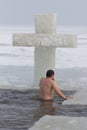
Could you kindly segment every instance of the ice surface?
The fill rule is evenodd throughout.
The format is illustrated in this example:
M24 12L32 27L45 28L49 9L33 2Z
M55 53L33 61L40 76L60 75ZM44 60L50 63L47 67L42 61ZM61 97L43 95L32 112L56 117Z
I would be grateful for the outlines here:
M35 123L35 125L31 128L28 130L87 130L87 118L83 117L71 117L57 116L51 116L45 115L47 116L42 117L39 121Z
M72 99L69 99L63 102L64 106L66 104L72 104L70 105L75 104L87 105L87 89L82 89L80 90L76 93L75 94Z

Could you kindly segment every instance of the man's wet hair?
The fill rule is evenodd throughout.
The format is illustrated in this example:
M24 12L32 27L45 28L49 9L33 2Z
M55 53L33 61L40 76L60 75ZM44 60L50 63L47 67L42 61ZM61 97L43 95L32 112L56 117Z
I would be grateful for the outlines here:
M46 75L46 77L52 77L50 76L54 75L54 71L52 70L47 70Z

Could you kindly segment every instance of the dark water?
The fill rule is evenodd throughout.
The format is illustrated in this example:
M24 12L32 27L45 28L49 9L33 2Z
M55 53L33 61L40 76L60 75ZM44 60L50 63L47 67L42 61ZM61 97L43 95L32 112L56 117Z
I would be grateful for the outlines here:
M24 91L14 90L0 90L0 130L29 130L27 129L34 125L35 122L39 120L42 116L47 115L55 115L72 116L86 116L87 118L87 105L82 105L82 106L78 104L79 105L62 105L63 99L58 97L55 93L55 96L54 101L41 101L39 98L39 90L28 90ZM73 95L76 91L64 91L65 94L69 95Z

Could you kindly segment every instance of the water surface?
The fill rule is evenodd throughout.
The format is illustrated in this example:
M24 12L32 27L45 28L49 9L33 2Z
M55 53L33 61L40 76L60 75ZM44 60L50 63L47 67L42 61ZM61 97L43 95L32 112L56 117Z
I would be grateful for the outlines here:
M23 91L15 90L5 90L1 89L0 92L0 130L2 129L5 130L26 130L32 126L33 126L35 122L39 120L42 116L47 115L51 115L74 116L86 116L87 118L87 105L82 105L82 106L78 104L79 105L62 105L63 99L59 97L55 94L54 101L41 101L39 97L39 90L27 90ZM67 95L72 95L77 92L75 91L62 91Z

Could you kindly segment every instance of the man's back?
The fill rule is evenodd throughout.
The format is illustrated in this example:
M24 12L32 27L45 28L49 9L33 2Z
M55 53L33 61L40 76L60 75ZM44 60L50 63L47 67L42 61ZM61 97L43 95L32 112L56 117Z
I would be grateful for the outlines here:
M65 96L61 90L59 88L55 81L54 72L53 70L48 70L46 73L46 78L43 78L41 79L39 84L40 88L40 98L44 100L53 100L54 94L54 90L58 95L59 96L65 99L71 98L73 98L69 96Z
M53 93L54 93L52 85L51 80L50 78L42 78L40 81L39 85L40 87L40 95L41 99L46 100L52 100L53 98Z

